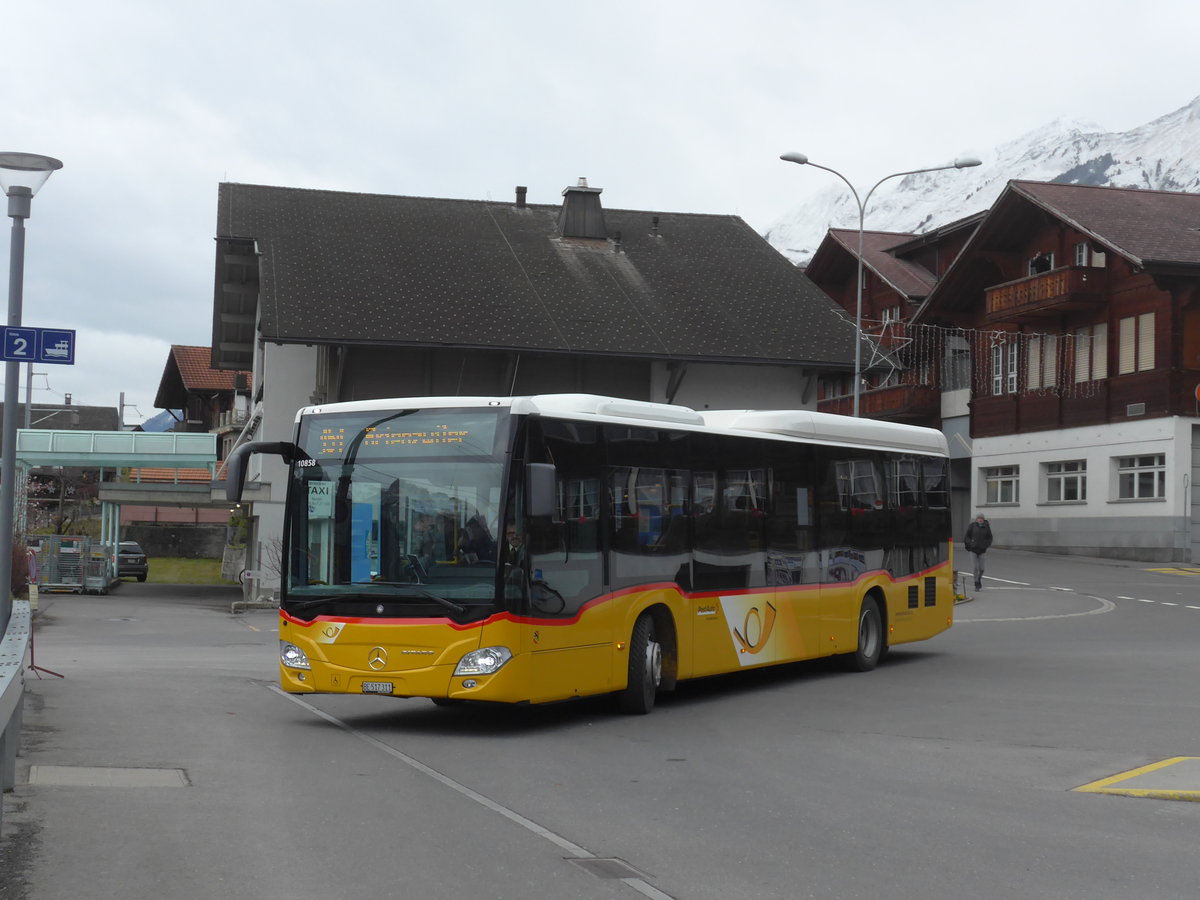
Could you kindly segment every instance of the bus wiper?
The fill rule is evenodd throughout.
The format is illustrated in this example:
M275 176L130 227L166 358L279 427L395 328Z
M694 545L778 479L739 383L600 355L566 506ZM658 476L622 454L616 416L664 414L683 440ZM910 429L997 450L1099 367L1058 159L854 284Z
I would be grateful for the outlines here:
M409 582L373 581L369 582L354 582L359 584L383 585L404 588L422 597L432 600L446 608L460 615L467 613L467 608ZM369 595L365 594L361 596L371 599L377 599L376 595Z

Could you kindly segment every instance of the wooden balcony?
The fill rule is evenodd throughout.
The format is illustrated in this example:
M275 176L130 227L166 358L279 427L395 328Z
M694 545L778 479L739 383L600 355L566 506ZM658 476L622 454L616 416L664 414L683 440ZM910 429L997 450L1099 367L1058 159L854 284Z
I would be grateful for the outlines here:
M941 392L934 386L901 384L889 387L862 391L860 398L860 416L890 421L918 422L936 424L941 415ZM818 401L818 411L844 415L853 415L853 396L846 396Z
M999 285L986 290L986 318L988 322L1036 320L1045 317L1056 317L1070 312L1097 306L1106 301L1107 273L1103 268L1073 266L1058 269Z
M971 434L977 438L1104 424L1120 424L1138 420L1177 416L1195 416L1198 373L1161 369L1113 377L1085 384L1064 386L1064 393L1042 392L1000 395L976 394L971 403Z

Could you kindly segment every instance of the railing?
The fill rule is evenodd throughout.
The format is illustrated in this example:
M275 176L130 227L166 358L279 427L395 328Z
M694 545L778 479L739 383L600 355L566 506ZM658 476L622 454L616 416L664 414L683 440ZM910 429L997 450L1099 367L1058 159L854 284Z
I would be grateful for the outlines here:
M986 290L986 313L988 318L994 320L1038 314L1057 314L1068 309L1093 305L1103 301L1106 284L1106 270L1092 267L1066 267L1012 281Z
M32 466L57 465L95 467L143 465L184 466L204 466L216 461L216 435L211 433L76 431L49 431L20 429L17 440L17 460Z
M940 415L941 392L938 387L927 385L903 384L864 391L860 396L860 416L890 420L936 418ZM818 411L844 415L853 415L853 397L847 396L818 401Z
M209 484L213 479L213 472L207 468L130 467L128 480L133 483Z
M247 410L227 410L219 413L217 419L216 427L220 428L229 427L236 427L245 425L249 418L249 414Z
M15 786L16 756L20 738L23 714L24 684L23 672L32 634L32 621L29 601L14 600L6 631L0 635L0 792L7 792ZM3 825L3 815L0 809L0 830Z

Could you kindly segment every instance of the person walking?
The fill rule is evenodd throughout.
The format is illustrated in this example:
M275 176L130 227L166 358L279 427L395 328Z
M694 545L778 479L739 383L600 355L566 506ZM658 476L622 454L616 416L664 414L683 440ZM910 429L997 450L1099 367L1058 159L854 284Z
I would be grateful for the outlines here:
M990 524L982 513L978 513L973 521L968 527L964 540L965 549L971 553L973 561L974 587L977 591L982 589L981 579L985 568L984 557L993 540Z

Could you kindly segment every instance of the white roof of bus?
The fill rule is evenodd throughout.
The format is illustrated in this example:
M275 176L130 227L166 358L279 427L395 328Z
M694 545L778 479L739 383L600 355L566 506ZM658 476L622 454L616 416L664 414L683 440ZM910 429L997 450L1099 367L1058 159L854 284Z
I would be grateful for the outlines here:
M301 415L337 412L383 411L409 407L439 408L464 407L509 407L514 414L540 414L558 418L586 417L609 422L641 425L654 424L700 430L715 430L727 433L773 435L830 443L902 449L946 456L948 447L945 435L934 429L877 420L822 413L809 410L707 410L700 412L687 407L587 394L544 394L518 397L420 397L354 401L303 408L297 412L297 420Z

